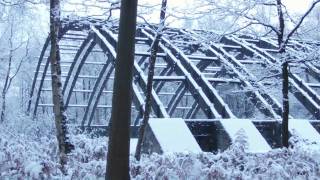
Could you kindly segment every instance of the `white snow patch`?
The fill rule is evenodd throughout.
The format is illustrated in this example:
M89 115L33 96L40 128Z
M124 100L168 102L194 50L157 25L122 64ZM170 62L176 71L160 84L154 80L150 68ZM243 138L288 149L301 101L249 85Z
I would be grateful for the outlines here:
M182 152L186 151L196 153L202 152L201 148L200 147L194 137L185 123L183 119L173 118L163 119L159 118L159 119L154 118L156 119L151 119L149 120L149 124L162 149L165 152Z
M31 177L35 178L39 178L40 174L41 172L42 174L42 165L39 164L39 162L33 161L31 162L27 162L26 165L25 170L27 174Z
M135 152L138 140L137 138L131 138L130 141L130 154L134 154Z
M229 120L220 120L221 123L224 128L232 140L233 141L235 140L237 132L242 129L244 129L243 130L247 136L248 148L248 152L257 153L262 153L267 152L271 150L271 148L263 137L254 125L251 120L243 119L231 119Z
M290 119L289 122L289 129L291 132L291 133L295 132L300 138L309 140L311 142L315 142L320 143L320 135L312 125L308 121L304 120L294 119Z

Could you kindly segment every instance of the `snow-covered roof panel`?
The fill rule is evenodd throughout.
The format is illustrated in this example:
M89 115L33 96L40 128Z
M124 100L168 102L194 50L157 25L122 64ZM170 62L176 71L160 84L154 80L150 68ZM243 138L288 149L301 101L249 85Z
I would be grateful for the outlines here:
M234 141L236 137L237 132L241 130L242 129L245 133L247 137L248 145L248 152L257 153L262 153L267 152L272 149L271 148L258 130L254 125L251 120L245 119L230 119L226 120L222 120L220 121L225 130L230 137L232 141Z
M149 126L150 126L164 153L169 152L184 152L186 151L195 153L202 152L201 148L200 147L194 137L185 123L183 119L175 118L156 118L154 119L150 119L149 122Z

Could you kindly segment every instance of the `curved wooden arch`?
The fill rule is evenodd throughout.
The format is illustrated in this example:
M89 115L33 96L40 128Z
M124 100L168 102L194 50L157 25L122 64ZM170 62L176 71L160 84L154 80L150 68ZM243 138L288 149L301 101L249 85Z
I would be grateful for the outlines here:
M115 51L117 42L115 35L110 31L105 28L100 30L101 34L99 37L102 43L102 45L105 45L110 49L113 48L114 53L111 54L116 58L116 54ZM162 103L157 95L153 89L152 93L152 97L154 101L152 103L152 107L158 118L159 117L164 117L168 118L169 116L167 112ZM142 89L146 89L147 81L147 79L137 62L134 62L134 74L137 78L136 79L139 85ZM99 34L97 28L96 30L96 34ZM106 43L111 45L113 47L109 47Z
M223 102L223 101L220 96L215 93L214 95L213 91L210 91L211 95L214 96L217 101L214 102L218 103L219 101L220 105L219 108L221 108L218 112L216 108L215 109L213 102L210 101L211 98L207 98L209 97L204 93L207 91L203 91L203 86L199 87L199 80L198 78L196 82L195 79L191 74L189 70L191 68L186 68L182 63L182 61L177 59L173 53L178 54L182 52L174 52L176 51L170 52L175 49L169 48L165 46L164 47L163 42L160 43L160 48L166 50L166 52L169 52L166 59L169 64L174 67L175 66L183 73L187 80L189 85L189 89L191 93L195 99L201 106L201 107L206 114L208 118L234 117L235 117L231 111ZM143 34L150 39L153 39L152 31L151 29L147 27L147 28L142 30ZM164 38L162 36L162 41L163 41ZM208 84L205 85L208 86Z
M65 90L66 101L65 105L67 108L74 88L79 75L84 63L92 51L93 48L97 45L102 49L105 54L108 54L108 58L100 71L98 78L97 78L93 89L90 95L88 103L85 110L84 115L81 122L81 125L84 126L85 122L88 121L88 126L90 126L94 116L94 112L97 106L105 84L108 81L113 70L113 66L115 59L116 54L110 43L101 39L98 34L101 34L93 27L90 28L93 30L82 44L81 48L79 49L68 74L68 81L67 79L64 86ZM143 98L139 97L138 91L134 91L134 96L133 100L138 110L141 110L141 106L143 103L141 99ZM74 77L70 83L69 81L70 77ZM70 86L69 90L66 89ZM74 76L71 75L74 73Z
M44 68L41 78L38 90L36 94L36 96L34 96L36 83L37 83L37 79L39 75L40 67L42 63L45 58L44 56L50 44L50 34L49 34L43 47L40 55L33 81L30 93L30 98L28 104L27 112L30 112L31 110L31 106L33 97L37 98L35 100L33 112L33 117L36 115L39 102L41 93L41 90L43 86L45 77L47 73L49 67L50 61L50 57L47 57ZM71 26L69 24L64 26L63 26L59 32L58 38L60 41L62 37L70 30L72 30Z
M160 53L158 56L163 58L165 64L159 65L159 77L154 82L152 94L152 109L156 117L168 118L176 115L178 106L190 92L195 102L189 102L187 106L191 105L183 116L187 119L206 116L209 119L220 119L237 118L233 113L214 87L211 83L217 80L208 79L203 72L212 62L221 64L211 64L219 67L222 65L230 66L234 72L234 76L238 79L237 83L243 87L255 87L253 80L241 79L240 77L255 76L239 64L240 59L214 44L210 44L207 49L201 48L201 42L197 44L191 42L196 40L197 35L192 31L173 29L168 28L168 35L173 34L177 34L183 43L185 41L192 43L180 47L179 40L176 45L175 39L162 37L160 44ZM65 98L65 107L72 106L78 107L74 104L70 105L72 94L78 91L74 89L79 78L83 78L80 74L84 66L86 60L95 49L95 47L99 47L99 52L104 53L107 57L105 61L99 64L99 71L95 81L88 97L90 97L80 107L86 107L81 122L82 126L91 126L97 108L105 86L114 70L114 65L116 58L117 37L112 27L105 27L102 24L93 26L91 25L95 23L80 23L80 21L63 21L64 26L60 32L59 39L63 38L65 34L82 36L76 38L80 44L76 44L76 54L72 58L71 64L65 64L68 69L66 78L63 85L63 94ZM45 106L49 108L50 104L39 104L40 100L43 96L42 91L47 91L51 89L45 89L44 83L50 64L50 59L45 57L50 46L50 38L48 37L45 42L40 55L31 87L30 96L28 103L27 110L36 116L38 107ZM139 57L134 63L134 81L132 85L133 95L133 103L139 114L132 123L137 126L144 111L144 101L143 92L146 88L147 84L147 77L143 68L143 64L148 58L148 50L141 52L136 52ZM304 99L303 94L306 94L308 99L304 105L309 112L314 112L315 117L319 120L320 114L320 101L318 96L309 84L295 75L290 75L291 83L299 92L294 94L300 101ZM246 94L259 110L269 117L278 118L281 113L281 106L270 93L258 91ZM225 43L237 44L243 48L239 51L242 55L255 54L264 59L266 66L275 63L272 55L257 46L253 44L242 42L240 37L229 36L224 38ZM137 41L141 42L149 46L152 44L155 33L149 26L139 26L137 32L138 36ZM158 94L164 90L166 83L173 80L180 82L175 89L175 92L166 93L173 97L160 99ZM313 71L313 67L309 67L316 77L319 77L318 71ZM77 32L90 32L85 36ZM193 63L194 59L201 62L196 65ZM205 56L197 57L197 51ZM180 76L176 79L173 79L168 76ZM66 33L69 31L79 31L72 33ZM195 55L189 53L189 48ZM208 59L198 60L204 57ZM210 58L216 58L213 62ZM190 35L190 37L185 37L185 35ZM162 104L165 103L167 107Z
M90 33L89 34L85 40L84 40L80 46L80 47L75 56L72 63L71 64L70 69L67 76L65 81L63 87L62 93L65 94L66 89L74 70L77 70L79 67L80 66L84 65L80 63L83 61L79 60L81 61L78 60L82 54L84 52L88 51L88 50L92 43L93 39L93 35L94 34Z
M75 64L72 69L69 70L69 72L71 74L70 72L75 71L74 73L75 73L73 78L70 84L70 88L66 89L69 85L66 83L65 82L64 95L66 96L65 107L67 108L69 104L70 99L72 94L72 90L73 90L79 75L82 68L87 58L96 44L94 41L91 41L88 45L87 49L84 51L82 50L84 49L80 49L79 54L81 54L84 52L84 54L80 60L77 58L78 59L74 59L73 63Z

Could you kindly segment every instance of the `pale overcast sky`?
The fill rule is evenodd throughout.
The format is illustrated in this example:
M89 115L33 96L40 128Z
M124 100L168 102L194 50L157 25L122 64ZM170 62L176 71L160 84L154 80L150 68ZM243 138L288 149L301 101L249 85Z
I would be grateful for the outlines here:
M293 13L301 12L305 12L308 8L309 7L312 0L283 0L283 2L287 7L290 13L291 12L295 12ZM169 8L183 7L188 6L192 6L194 0L168 0L168 4ZM39 13L43 15L42 16L43 22L47 24L49 22L48 20L48 16L44 14L48 14L47 7L48 9L48 7L44 5L39 8ZM162 0L138 0L139 4L143 5L148 4L160 4ZM150 14L150 17L152 17L152 21L150 22L158 23L159 19L159 15L158 11L155 11L154 14ZM71 5L66 8L68 9L79 15L79 10L80 6ZM93 14L101 14L101 11L97 10L88 10L90 11L86 13ZM178 22L177 20L173 20L176 22L170 24L176 26L181 26L179 25L183 22ZM75 0L69 0L69 1L77 3L81 2L83 1ZM85 0L86 3L96 1L94 0Z
M290 14L302 13L306 12L309 7L310 7L311 3L314 0L283 0L282 2L284 3L288 10ZM168 4L169 8L185 8L182 6L192 6L192 4L196 1L194 0L168 0ZM161 0L139 0L139 4L144 4L144 2L151 3L161 3ZM153 19L156 21L154 22L158 22L159 16L158 18L159 14L157 13L156 12ZM179 26L180 26L180 23L176 21L175 22L170 25Z
M310 5L312 1L313 0L283 0L283 2L288 8L290 10L301 12L303 12L307 10Z
M289 10L300 11L300 12L303 11L307 10L307 9L312 1L313 0L283 0L283 3L287 6ZM171 6L180 6L184 4L192 4L193 0L168 0L168 4ZM142 2L162 2L159 0L142 0Z
M290 12L305 12L308 8L309 7L312 0L283 0L283 2L287 7ZM195 0L168 0L168 4L169 8L174 8L181 7L183 8L187 6L192 6L192 5ZM161 0L140 0L138 1L140 5L151 4L160 4L161 2ZM69 9L75 12L77 12L78 8L74 6L69 6L68 10ZM67 2L81 3L81 1L77 0L70 0ZM85 0L86 4L93 4L89 2L93 2L96 0ZM96 4L104 5L104 3L98 3ZM92 13L97 13L95 12L89 12Z

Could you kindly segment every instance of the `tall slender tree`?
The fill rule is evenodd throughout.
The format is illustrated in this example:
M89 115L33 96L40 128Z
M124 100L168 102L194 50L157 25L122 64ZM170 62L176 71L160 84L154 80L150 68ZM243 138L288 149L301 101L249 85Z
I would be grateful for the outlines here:
M61 27L60 20L60 0L50 0L50 39L51 43L50 58L51 73L52 87L52 91L53 109L55 121L56 130L56 134L58 142L59 149L60 163L63 171L66 163L66 154L70 152L73 148L72 144L68 141L67 132L66 122L67 118L65 114L62 91L61 72L60 58L59 45L59 40L58 38Z
M278 44L279 48L279 53L282 54L286 52L286 47L289 41L293 34L297 32L297 31L300 27L307 16L311 13L314 8L320 1L320 0L317 0L313 2L309 9L305 12L293 29L292 28L286 36L285 35L285 25L284 11L284 7L282 3L282 0L276 0L277 11L278 15L278 28L275 32L277 35ZM289 91L289 60L285 59L284 60L281 65L282 75L282 96L283 94L282 101L283 105L282 118L282 145L285 147L289 147L289 95L288 97Z
M115 75L113 91L112 110L111 120L109 124L110 129L107 162L107 168L106 179L119 180L130 179L129 170L129 153L130 133L132 90L132 77L134 58L135 37L136 27L137 5L137 0L121 0L120 19L116 61L115 68Z
M147 124L148 124L151 107L152 96L150 95L152 94L153 80L155 64L159 47L159 43L161 39L163 29L165 24L165 20L167 4L167 0L162 0L161 10L160 15L160 23L154 40L151 46L151 53L149 61L148 79L147 82L146 98L145 103L145 110L143 115L143 119L140 125L138 142L136 147L135 158L139 161L141 157L141 151L143 143L145 131Z
M12 83L14 79L17 75L21 68L23 61L28 57L29 49L29 39L26 43L26 48L24 57L22 57L18 63L18 64L14 69L14 65L15 53L23 46L24 42L21 42L18 46L14 47L14 42L13 44L14 38L14 32L13 28L14 24L14 21L10 22L10 30L8 41L9 53L7 58L2 58L8 60L7 62L7 66L5 74L4 83L1 93L1 107L0 118L0 122L4 121L6 117L6 106L7 94L9 91L11 87Z

